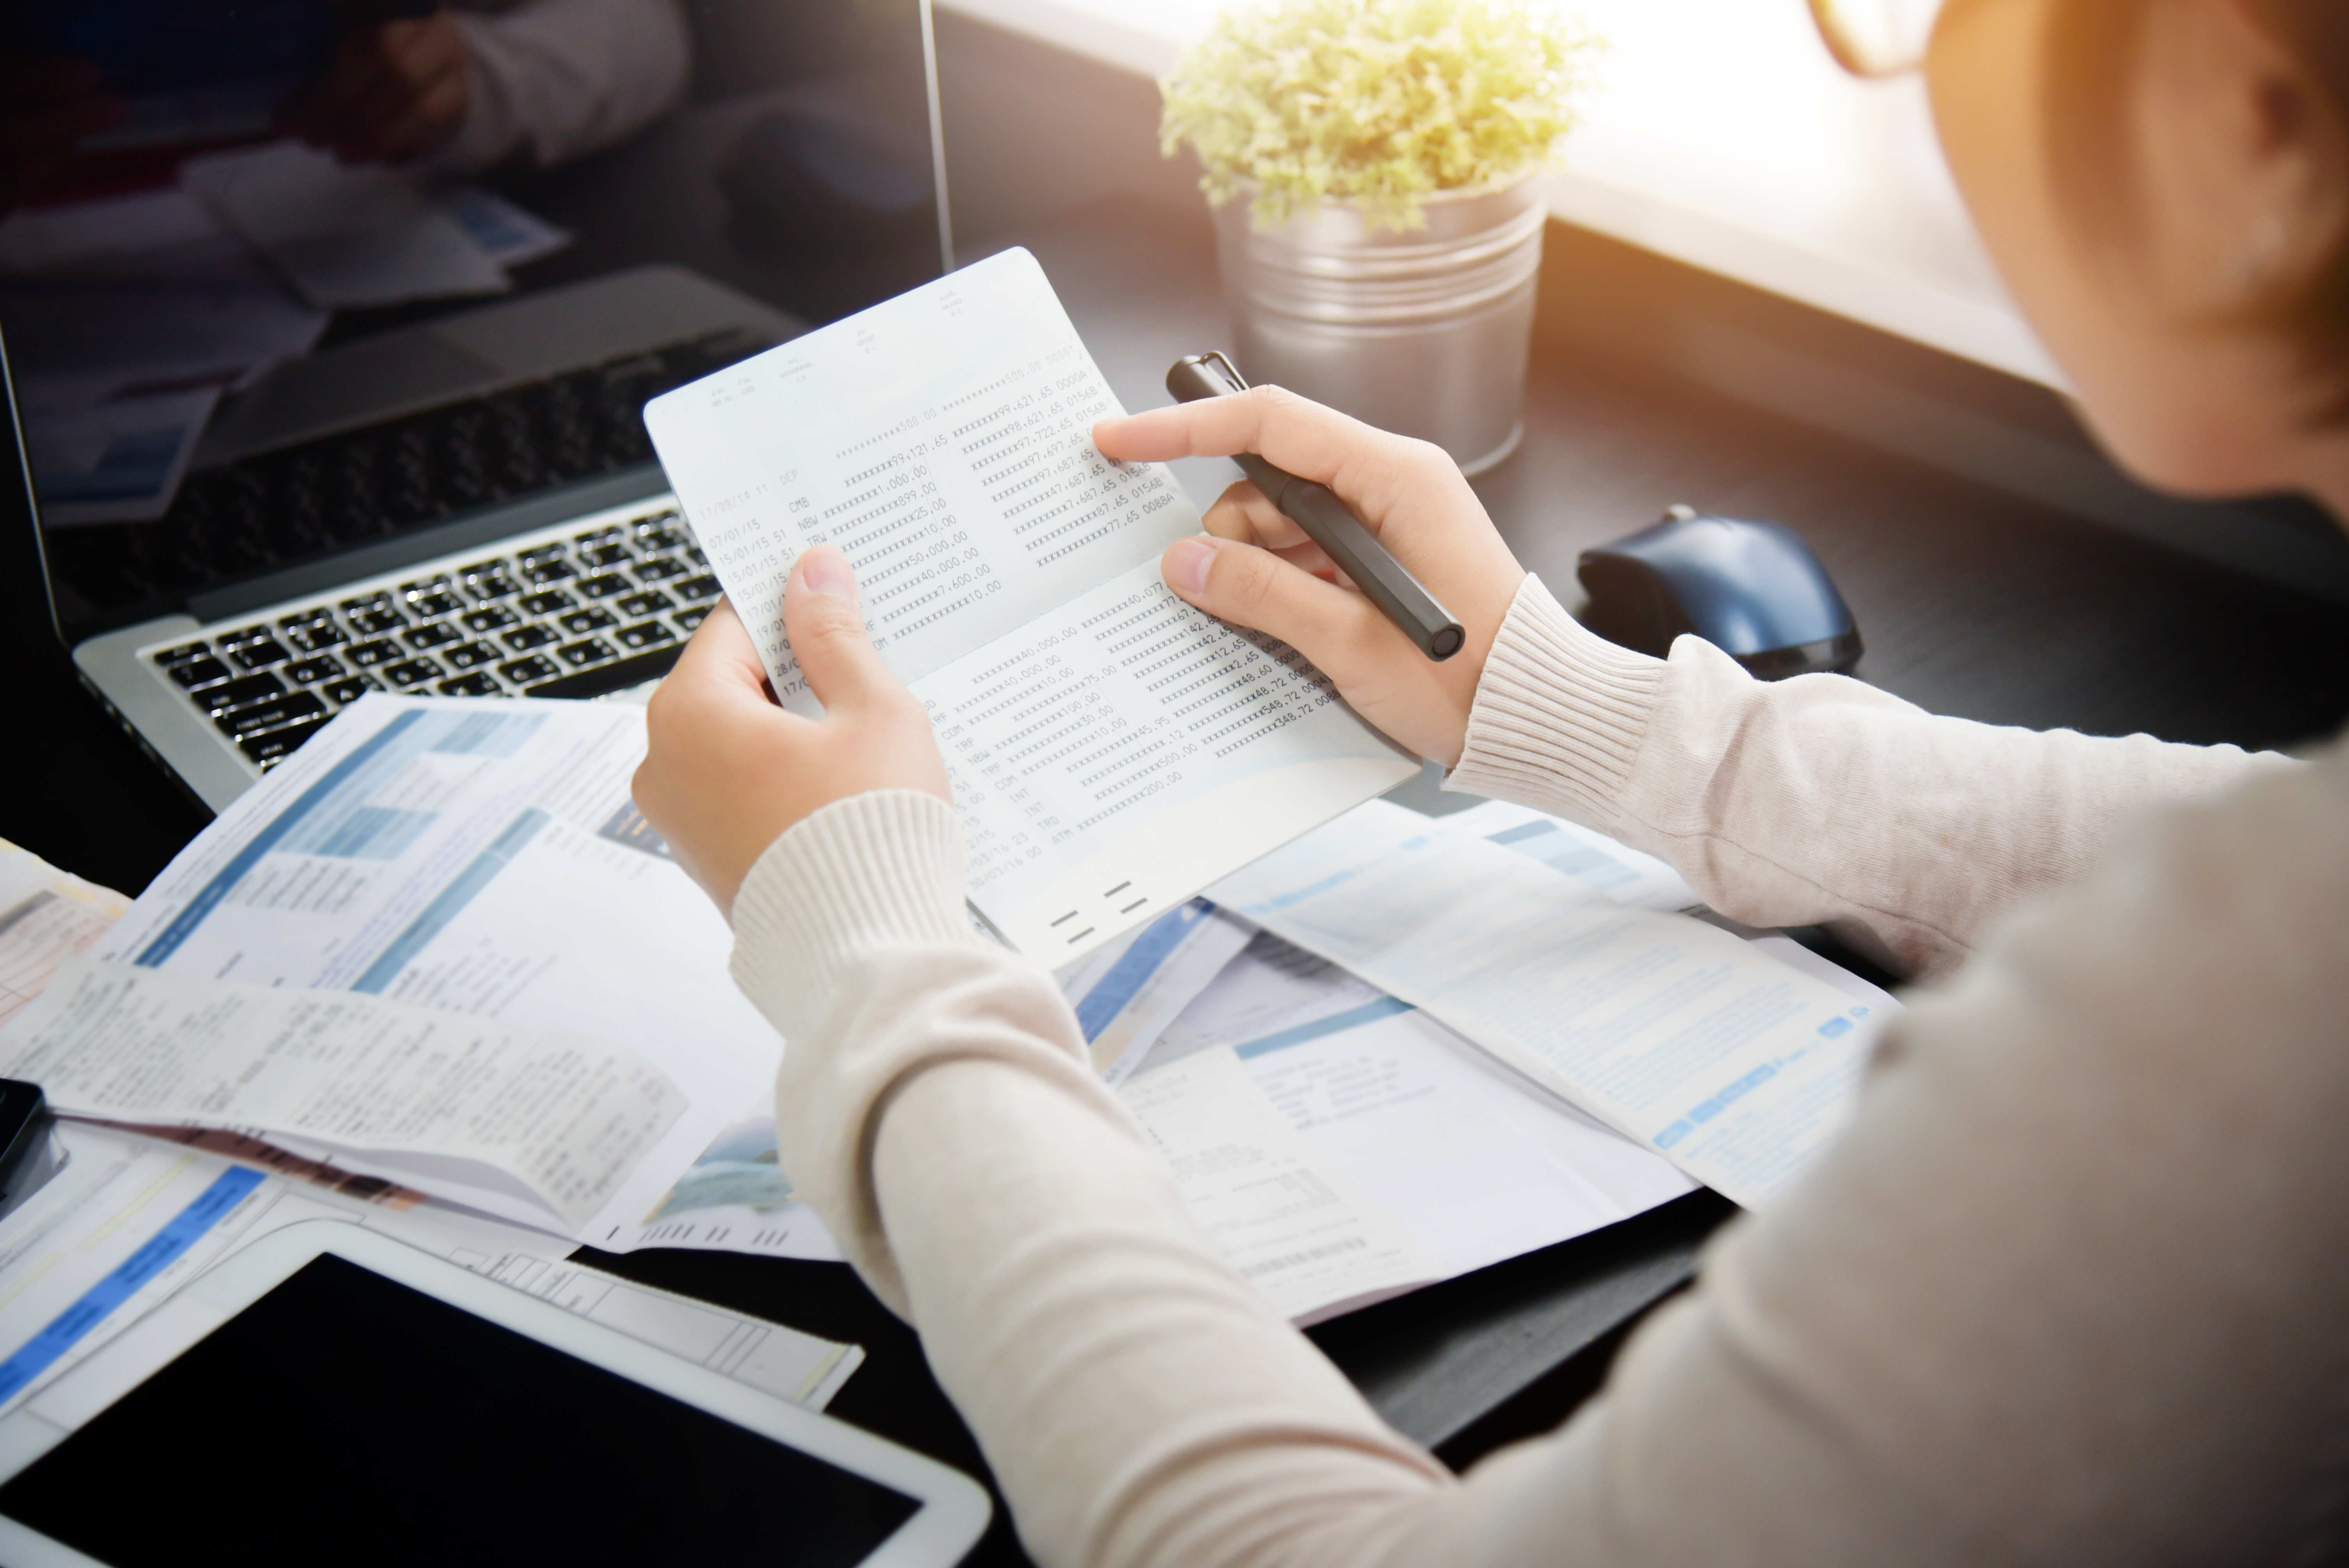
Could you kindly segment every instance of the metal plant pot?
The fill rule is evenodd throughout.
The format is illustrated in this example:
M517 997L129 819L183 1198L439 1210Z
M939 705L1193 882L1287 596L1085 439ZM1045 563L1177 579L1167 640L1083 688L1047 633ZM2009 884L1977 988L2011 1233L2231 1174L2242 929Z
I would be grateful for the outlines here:
M1216 211L1221 271L1235 317L1237 362L1251 382L1278 384L1378 426L1441 444L1470 475L1506 459L1523 436L1522 402L1546 207L1528 178L1424 198L1425 227L1415 231L1372 230L1352 203L1327 202L1266 232L1253 227L1247 187Z

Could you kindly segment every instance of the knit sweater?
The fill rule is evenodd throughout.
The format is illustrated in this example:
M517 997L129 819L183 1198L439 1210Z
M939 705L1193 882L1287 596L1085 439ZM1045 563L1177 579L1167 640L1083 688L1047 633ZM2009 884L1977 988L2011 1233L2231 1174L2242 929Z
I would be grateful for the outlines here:
M962 913L963 848L952 810L910 790L845 799L792 828L757 862L734 904L736 979L788 1039L777 1095L781 1159L876 1291L918 1327L935 1371L979 1438L1030 1550L1043 1564L1287 1565L1679 1564L2303 1563L2339 1557L2349 1491L2349 763L1995 727L1931 716L1854 680L1816 676L1764 686L1693 637L1660 662L1587 634L1529 577L1487 662L1453 786L1560 812L1671 861L1716 909L1755 925L1827 923L1928 984L1882 1040L1849 1128L1789 1193L1723 1230L1692 1291L1656 1314L1626 1347L1605 1390L1559 1432L1503 1450L1459 1479L1397 1433L1212 1251L1145 1134L1090 1072L1073 1017L1039 966L974 939Z

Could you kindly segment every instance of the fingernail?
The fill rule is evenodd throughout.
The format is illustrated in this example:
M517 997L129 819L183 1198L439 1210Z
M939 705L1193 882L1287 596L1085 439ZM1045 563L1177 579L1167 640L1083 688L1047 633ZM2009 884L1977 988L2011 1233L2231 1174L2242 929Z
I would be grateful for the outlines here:
M843 554L829 548L810 551L802 559L801 575L803 585L815 593L847 599L854 597L854 572Z
M1168 550L1164 559L1163 573L1169 585L1187 596L1195 597L1204 593L1209 571L1216 552L1214 547L1205 539L1193 538L1179 541Z

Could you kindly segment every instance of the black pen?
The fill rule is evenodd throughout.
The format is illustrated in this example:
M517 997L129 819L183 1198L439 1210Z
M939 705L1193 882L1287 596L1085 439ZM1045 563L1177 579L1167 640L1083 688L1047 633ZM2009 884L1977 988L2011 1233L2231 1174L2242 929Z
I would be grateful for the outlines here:
M1456 655L1465 640L1463 627L1327 487L1291 474L1254 453L1242 452L1232 459L1279 511L1295 521L1379 609L1434 662ZM1226 355L1214 351L1180 359L1168 371L1165 386L1178 401L1186 402L1247 390L1247 384Z

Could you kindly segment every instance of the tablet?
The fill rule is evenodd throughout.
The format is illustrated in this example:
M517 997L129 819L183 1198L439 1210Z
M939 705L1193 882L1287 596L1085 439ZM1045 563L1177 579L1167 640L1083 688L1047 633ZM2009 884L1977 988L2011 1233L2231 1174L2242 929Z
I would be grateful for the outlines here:
M0 1560L16 1568L67 1564L146 1568L236 1552L358 1565L783 1562L812 1568L942 1568L959 1560L988 1524L988 1494L968 1478L898 1446L786 1402L357 1225L315 1221L272 1233L202 1276L0 1421Z

